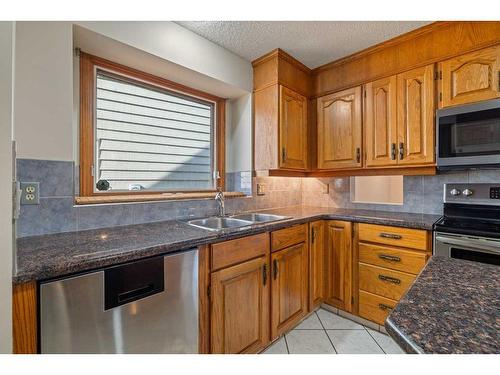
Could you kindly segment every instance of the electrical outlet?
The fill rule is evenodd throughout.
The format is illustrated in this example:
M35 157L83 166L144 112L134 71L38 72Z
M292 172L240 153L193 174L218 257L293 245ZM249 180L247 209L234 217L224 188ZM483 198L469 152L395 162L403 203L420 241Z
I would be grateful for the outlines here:
M265 185L261 183L257 183L257 195L265 195Z
M20 183L21 195L21 202L20 200L21 205L38 205L39 203L39 182L22 182Z
M329 194L330 186L330 185L331 184L327 183L323 185L323 194Z

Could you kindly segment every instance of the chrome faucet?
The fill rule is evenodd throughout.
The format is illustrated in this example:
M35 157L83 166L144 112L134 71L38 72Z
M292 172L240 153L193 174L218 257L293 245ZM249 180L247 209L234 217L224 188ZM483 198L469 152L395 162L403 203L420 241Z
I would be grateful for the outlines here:
M223 190L222 192L222 188L218 188L215 197L215 199L217 203L217 213L219 217L221 217L225 216L225 212L224 199L225 201Z

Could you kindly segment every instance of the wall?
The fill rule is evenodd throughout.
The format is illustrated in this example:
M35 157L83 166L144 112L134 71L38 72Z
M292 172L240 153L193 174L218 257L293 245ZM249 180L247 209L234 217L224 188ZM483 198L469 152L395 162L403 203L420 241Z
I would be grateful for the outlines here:
M0 142L0 302L0 353L12 353L12 347L12 272L12 245L13 241L12 224L12 112L12 98L13 48L14 22L0 22Z
M335 207L363 209L434 214L442 214L443 202L443 183L469 183L479 182L500 183L500 170L471 170L442 173L434 176L403 176L403 205L370 204L362 203L353 203L350 199L350 177L334 178L308 178L302 180L302 204L312 206ZM330 194L323 194L325 184L330 184Z

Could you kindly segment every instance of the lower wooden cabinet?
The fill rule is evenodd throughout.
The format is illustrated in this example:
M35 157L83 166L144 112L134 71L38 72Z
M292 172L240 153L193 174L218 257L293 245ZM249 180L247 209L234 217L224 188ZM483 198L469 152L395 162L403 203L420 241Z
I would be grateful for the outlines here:
M352 276L352 223L343 221L327 221L327 228L326 263L325 273L326 271L326 289L325 302L333 306L349 312L352 312L352 287L353 283Z
M211 353L254 353L265 347L269 342L269 277L268 272L269 266L267 257L261 257L211 273Z
M290 329L302 319L307 314L308 298L308 253L307 242L303 242L278 251L271 254L272 275L271 288L271 336L273 340Z
M323 302L325 291L325 241L325 221L315 221L310 224L309 243L309 311L313 310Z

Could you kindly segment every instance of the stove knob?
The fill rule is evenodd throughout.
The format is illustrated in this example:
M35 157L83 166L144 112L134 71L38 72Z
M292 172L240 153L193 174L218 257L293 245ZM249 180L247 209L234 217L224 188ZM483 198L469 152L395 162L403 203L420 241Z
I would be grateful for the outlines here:
M463 195L467 196L471 196L473 193L473 191L469 189L466 189L462 191Z
M461 191L455 188L451 190L450 193L453 196L457 196L461 194Z

